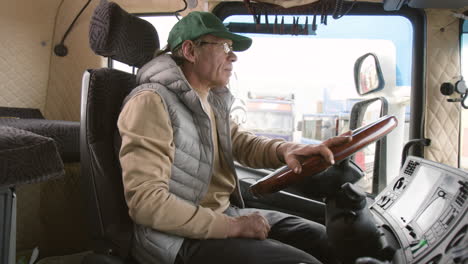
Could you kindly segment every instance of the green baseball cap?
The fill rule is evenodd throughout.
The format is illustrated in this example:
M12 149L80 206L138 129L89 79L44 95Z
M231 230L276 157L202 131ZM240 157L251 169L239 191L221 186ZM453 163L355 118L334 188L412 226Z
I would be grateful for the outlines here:
M172 51L179 46L186 40L193 40L201 36L208 34L223 38L233 40L233 51L243 51L248 49L252 43L252 39L244 36L232 33L225 27L220 19L211 13L207 12L193 11L176 23L169 33L168 42L171 51Z

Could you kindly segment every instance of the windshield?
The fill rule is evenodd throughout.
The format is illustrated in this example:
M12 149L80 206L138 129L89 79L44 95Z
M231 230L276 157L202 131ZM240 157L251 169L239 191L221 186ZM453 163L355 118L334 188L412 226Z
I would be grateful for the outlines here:
M230 29L253 39L252 47L243 52L235 52L238 58L234 65L234 73L230 82L230 91L235 91L236 97L246 102L246 119L243 126L255 134L277 138L288 130L291 135L289 140L305 144L315 144L349 130L351 112L355 104L374 97L383 97L390 103L389 114L396 115L400 125L392 139L394 143L386 145L392 154L401 153L404 145L408 138L410 106L413 33L413 26L407 18L401 16L381 15L348 15L336 20L329 20L328 25L319 25L315 32L311 27L312 16L300 15L277 15L285 25L299 24L303 27L308 26L308 34L301 35L281 34L272 34L265 28L272 27L275 16L260 15L260 25L255 25L252 15L231 15L222 22ZM363 96L358 95L355 87L354 70L356 60L367 53L375 54L380 63L385 85L381 91ZM271 110L257 111L249 110L250 94L261 94L274 95L287 92L294 95L293 100L294 108L287 114ZM374 177L375 143L354 156L354 160L367 173L361 185L367 192L372 192L372 182ZM378 104L368 108L361 125L375 121L382 112L383 104ZM389 179L398 174L399 160L393 159L394 164L387 164ZM262 33L247 33L258 30ZM266 24L267 16L270 24Z
M291 133L293 132L293 117L291 113L271 112L251 111L247 113L247 121L244 127L252 131L259 132L261 131L266 132Z

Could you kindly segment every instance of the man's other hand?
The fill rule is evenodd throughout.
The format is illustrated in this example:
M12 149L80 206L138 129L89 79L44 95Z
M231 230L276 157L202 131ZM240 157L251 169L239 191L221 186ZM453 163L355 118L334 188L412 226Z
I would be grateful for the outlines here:
M277 151L279 155L288 166L291 169L297 174L302 173L302 168L301 164L309 157L316 155L321 155L331 166L335 163L333 154L329 147L342 145L352 141L351 130L341 135L331 138L317 145L308 145L300 144L289 142L283 143L279 146Z
M270 226L266 218L261 215L257 213L252 214L238 217L232 219L229 230L228 237L251 238L263 240L267 238L270 230Z

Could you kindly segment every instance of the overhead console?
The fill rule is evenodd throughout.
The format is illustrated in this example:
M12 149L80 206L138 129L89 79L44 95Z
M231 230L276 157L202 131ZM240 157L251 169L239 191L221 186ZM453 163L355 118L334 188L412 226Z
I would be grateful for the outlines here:
M420 158L409 156L398 177L379 194L370 208L375 217L377 223L393 234L400 248L395 255L393 263L422 263L426 264L449 263L461 263L462 259L467 258L465 250L468 246L467 228L468 224L467 208L468 190L468 173L464 171Z
M400 9L403 5L407 5L412 8L460 8L466 6L466 2L459 0L443 0L445 1L439 0L383 0L385 11L395 11Z

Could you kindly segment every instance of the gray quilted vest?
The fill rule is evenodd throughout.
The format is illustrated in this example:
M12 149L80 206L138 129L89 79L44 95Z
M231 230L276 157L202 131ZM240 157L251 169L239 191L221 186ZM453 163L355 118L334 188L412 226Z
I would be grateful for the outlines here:
M213 168L213 145L210 119L203 109L201 101L195 91L191 88L180 69L167 54L154 59L143 67L138 73L137 80L141 85L134 89L124 101L125 103L138 92L146 90L152 91L160 95L169 114L173 130L173 135L175 147L175 152L169 184L169 191L179 197L197 206L204 197L211 180ZM133 252L133 256L142 263L149 264L159 263L164 264L173 264L177 254L183 242L183 238L155 230L145 226L135 225ZM210 91L208 100L211 105L216 118L216 123L219 140L219 153L223 155L233 173L237 177L234 167L230 134L229 119L230 107L233 101L233 97L227 88L218 88ZM236 189L231 196L231 202L243 207L238 181Z

